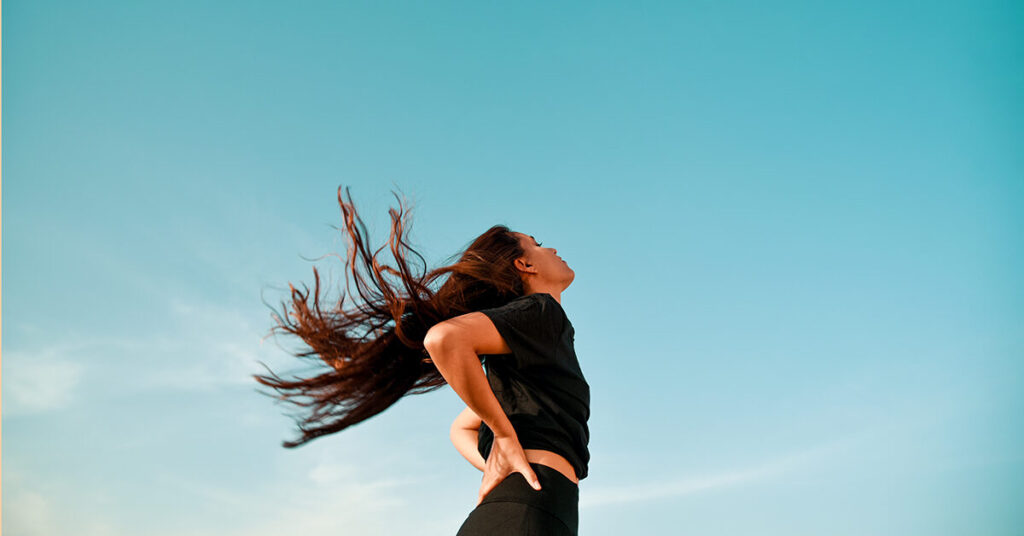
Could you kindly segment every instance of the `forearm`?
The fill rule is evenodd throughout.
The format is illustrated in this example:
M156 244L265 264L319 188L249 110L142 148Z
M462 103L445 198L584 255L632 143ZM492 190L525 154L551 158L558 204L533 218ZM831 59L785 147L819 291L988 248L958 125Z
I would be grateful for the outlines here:
M515 432L511 423L490 387L478 355L469 347L456 341L443 340L427 348L432 361L446 381L469 408L473 410L494 433L495 437L515 437Z
M480 471L484 471L486 462L479 452L478 447L478 431L476 430L453 427L450 434L451 440L456 449L466 460Z

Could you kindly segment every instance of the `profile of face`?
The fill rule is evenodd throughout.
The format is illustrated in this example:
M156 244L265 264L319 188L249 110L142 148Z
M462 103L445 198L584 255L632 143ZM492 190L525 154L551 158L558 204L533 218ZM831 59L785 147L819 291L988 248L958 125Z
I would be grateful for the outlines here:
M513 232L518 238L525 255L515 261L515 266L520 272L527 287L533 292L550 292L559 293L570 285L574 279L575 273L563 259L557 255L557 249L550 247L545 247L532 236L524 233Z

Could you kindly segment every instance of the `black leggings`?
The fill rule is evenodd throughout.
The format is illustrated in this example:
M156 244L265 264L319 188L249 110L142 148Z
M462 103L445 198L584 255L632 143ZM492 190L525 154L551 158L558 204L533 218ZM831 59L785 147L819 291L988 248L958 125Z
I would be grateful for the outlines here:
M553 468L538 463L529 463L540 481L541 491L530 486L523 475L517 472L511 474L490 491L469 515L455 536L576 536L578 531L579 486Z

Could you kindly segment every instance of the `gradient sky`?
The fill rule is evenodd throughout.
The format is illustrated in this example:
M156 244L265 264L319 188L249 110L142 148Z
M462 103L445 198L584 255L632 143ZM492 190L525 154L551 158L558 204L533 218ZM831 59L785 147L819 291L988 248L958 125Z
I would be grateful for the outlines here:
M447 426L463 406L451 389L406 398L371 420L293 450L279 445L296 434L288 409L256 391L260 360L282 373L297 369L293 340L264 338L290 282L311 284L313 265L341 284L338 186L348 185L378 245L385 239L394 190L413 201L413 242L434 267L493 224L504 223L558 249L578 275L561 300L575 327L577 352L592 389L590 476L581 482L580 529L585 536L635 534L895 536L1020 535L1024 521L1024 160L1022 118L1024 9L1012 2L467 2L7 2L3 2L3 531L12 535L280 536L453 534L475 503L481 476L450 445Z

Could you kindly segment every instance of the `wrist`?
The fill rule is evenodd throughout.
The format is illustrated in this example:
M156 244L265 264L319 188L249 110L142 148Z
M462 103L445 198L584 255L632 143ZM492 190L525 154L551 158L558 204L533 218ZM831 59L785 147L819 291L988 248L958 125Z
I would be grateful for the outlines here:
M510 425L507 430L501 432L493 431L494 439L496 441L500 440L503 441L513 441L518 442L518 437L514 429Z

